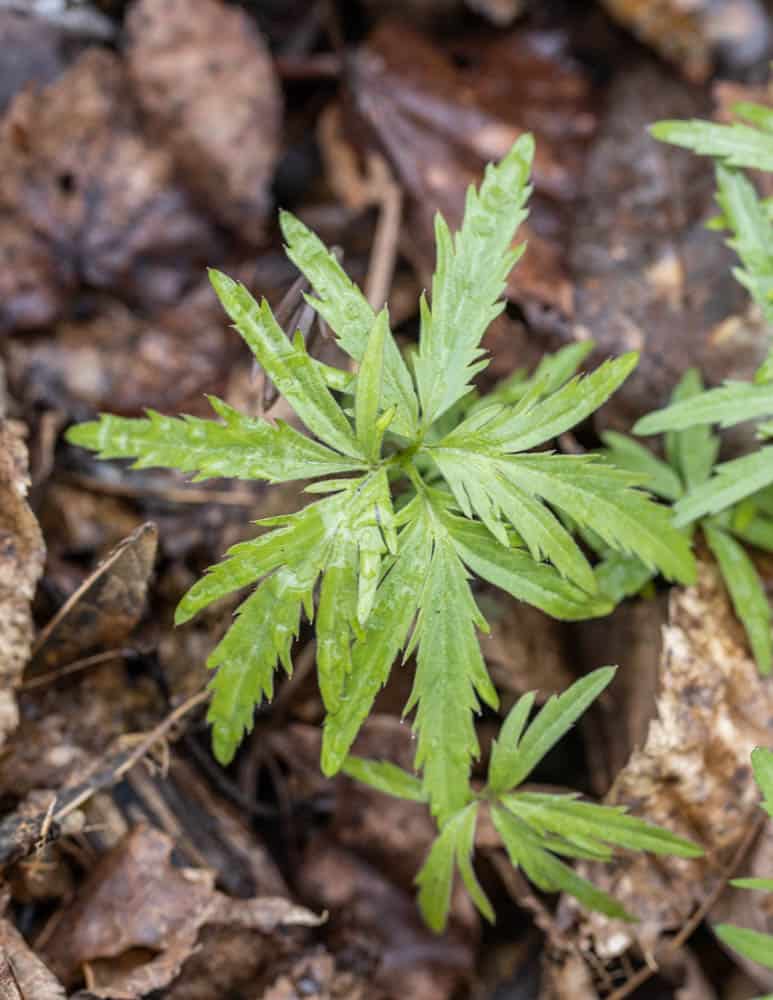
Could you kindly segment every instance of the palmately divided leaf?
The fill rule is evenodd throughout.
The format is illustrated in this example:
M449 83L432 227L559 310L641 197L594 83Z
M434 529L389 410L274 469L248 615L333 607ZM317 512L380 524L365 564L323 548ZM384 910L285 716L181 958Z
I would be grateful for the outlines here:
M682 430L702 424L718 424L722 429L747 421L773 415L773 383L757 385L746 382L729 381L722 386L679 401L640 419L634 426L634 434L643 435Z
M421 802L426 800L421 781L417 776L409 773L389 761L365 759L357 756L349 755L346 759L341 770L349 776L385 794L407 800Z
M718 124L698 119L680 120L661 121L651 126L650 132L657 139L689 149L699 154L713 156L729 166L773 171L773 137L749 125L739 122L728 124Z
M632 920L630 916L617 901L581 877L551 854L539 837L524 823L503 808L493 807L492 820L504 844L511 862L516 867L521 867L524 873L537 887L546 892L567 892L588 908L622 920Z
M468 518L477 515L499 542L508 544L504 521L509 522L523 540L536 563L548 558L561 575L588 593L596 592L596 580L589 562L575 541L553 512L537 499L508 480L501 466L496 459L472 450L449 448L442 444L431 450L432 457L449 486L461 511Z
M521 738L516 748L511 747L499 749L500 761L496 773L496 785L492 785L492 790L497 793L503 793L516 787L524 781L539 762L587 709L612 680L616 667L601 667L577 681L559 696L554 695L547 701Z
M361 469L363 462L340 455L281 422L274 424L260 418L246 417L214 397L209 397L211 405L224 422L189 416L176 419L148 409L146 418L126 418L103 414L97 420L70 427L66 435L71 443L99 452L99 458L134 458L134 468L162 467L197 473L195 481L217 477L278 482L338 474Z
M688 539L674 528L669 509L653 502L646 494L634 488L637 478L628 473L591 460L586 456L573 456L539 454L513 456L497 464L504 474L516 486L562 510L580 525L590 527L611 547L636 554L646 564L661 571L667 578L689 584L695 580L695 565Z
M428 517L423 504L415 500L408 514L414 514L398 537L396 556L387 567L379 585L371 612L359 638L351 651L352 669L346 678L338 711L327 715L324 726L321 766L326 775L331 776L341 768L359 730L370 711L376 696L388 677L393 663L407 642L418 609L432 554L432 537Z
M433 552L422 594L412 645L418 645L417 666L412 690L405 712L417 707L414 727L418 737L415 766L423 770L424 784L432 811L441 825L451 816L466 805L469 797L469 776L472 759L480 752L473 717L479 708L478 697L495 709L499 700L485 667L476 632L488 629L471 593L465 569L446 530L435 521Z
M323 376L307 353L303 340L299 335L291 341L277 323L266 300L258 304L246 288L221 272L211 269L209 273L212 284L223 306L241 335L266 373L303 422L320 440L346 455L359 459L364 457L348 420L328 388Z
M674 511L674 524L678 526L688 524L707 515L718 514L773 483L773 446L768 446L743 457L717 465L711 478L676 504Z
M771 611L763 584L752 561L739 543L722 529L709 523L703 523L703 531L707 542L718 563L722 577L729 592L734 609L746 632L755 659L761 673L767 676L773 666L773 641L771 635Z
M432 288L431 308L422 304L420 343L414 364L425 428L469 391L471 378L487 364L482 358L480 342L487 328L505 306L500 300L506 280L521 252L510 249L515 233L526 216L525 205L529 194L528 179L534 152L534 141L530 135L522 135L505 158L495 165L488 165L479 192L471 187L468 191L462 228L453 238L441 216L436 217L437 262Z
M307 299L333 331L340 347L357 362L362 362L376 315L360 290L355 286L333 254L329 252L320 239L289 212L281 212L280 221L288 256L309 281L318 297ZM409 371L391 334L387 332L384 347L384 407L397 406L392 428L396 433L412 438L418 430L418 403Z
M444 519L444 523L462 560L476 575L500 588L519 600L539 608L554 618L570 621L602 616L612 611L612 603L605 596L591 595L561 577L553 567L535 561L533 557L521 549L503 547L482 524L449 514Z

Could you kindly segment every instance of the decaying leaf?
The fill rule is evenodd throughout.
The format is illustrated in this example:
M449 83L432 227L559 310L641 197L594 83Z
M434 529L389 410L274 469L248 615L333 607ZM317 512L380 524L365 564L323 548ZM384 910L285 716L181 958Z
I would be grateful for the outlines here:
M57 288L47 293L51 299L75 282L116 290L143 305L173 301L211 259L218 240L210 224L191 210L188 197L173 179L174 164L168 152L142 135L120 59L105 50L89 49L57 81L45 88L24 90L13 99L0 126L0 217L41 241L50 254L37 267L56 270Z
M529 252L512 273L508 290L512 298L537 300L571 313L572 293L564 256L567 234L565 213L578 193L578 179L582 174L585 148L596 122L590 108L590 86L580 67L569 58L562 36L522 33L504 34L491 43L467 46L446 52L401 22L383 21L360 49L353 61L350 82L353 135L359 135L363 120L390 161L399 180L410 196L412 219L403 229L410 241L406 247L426 280L434 265L433 216L440 209L453 230L460 220L467 185L478 182L485 162L502 156L521 132L532 131L537 139L533 178L535 187L528 224L518 232L529 241Z
M194 950L202 927L212 925L248 928L255 933L254 947L265 959L271 953L261 946L261 937L287 925L314 926L321 921L313 913L282 898L264 897L242 900L232 899L214 890L214 873L200 869L180 869L170 863L174 842L163 832L140 825L101 860L72 903L63 913L44 951L47 963L66 981L71 981L85 964L90 968L90 990L100 996L129 1000L172 983ZM147 951L156 954L148 960Z
M155 558L158 533L155 525L149 522L142 525L110 553L66 602L40 634L36 642L30 676L44 669L50 670L96 647L117 648L124 642L138 621L144 609L147 589Z
M8 919L2 918L0 922L0 997L4 1000L67 1000L64 988L41 960L29 947L22 936Z
M185 0L136 0L127 22L128 42L127 57L135 94L164 146L169 149L188 186L218 218L253 243L261 240L270 200L268 190L278 155L282 107L280 91L267 46L246 13L216 0L200 0L194 6Z
M773 684L759 675L714 564L701 563L697 586L672 593L669 621L664 634L656 718L651 722L644 746L635 751L617 779L607 800L629 806L632 812L710 848L706 857L694 860L623 855L610 866L592 865L587 868L597 885L614 895L640 922L630 926L595 914L581 917L574 939L606 960L622 954L636 941L647 955L655 955L663 933L681 927L696 906L700 905L721 877L721 867L744 840L758 810L758 792L750 767L750 754L755 745L767 745L773 721Z
M38 523L26 500L29 484L26 447L21 423L0 419L0 746L15 728L19 720L13 690L19 683L31 650L33 629L30 607L37 583L43 571L45 547Z

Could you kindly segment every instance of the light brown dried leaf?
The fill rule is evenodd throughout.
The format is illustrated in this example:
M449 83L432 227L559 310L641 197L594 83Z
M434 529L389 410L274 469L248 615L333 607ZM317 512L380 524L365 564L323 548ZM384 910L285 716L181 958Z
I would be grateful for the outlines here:
M270 205L269 186L278 155L282 110L281 95L269 52L253 21L244 12L215 0L200 0L193 6L186 0L136 0L127 19L128 46L127 57L135 93L164 146L171 151L185 181L219 219L253 243L263 238L265 217Z
M37 521L26 500L29 483L26 448L20 423L0 419L0 746L19 723L13 690L19 683L31 649L33 628L30 606L38 580L42 574L45 555L44 543Z
M636 940L647 954L655 954L659 940L666 931L679 928L717 885L722 865L743 842L756 815L759 797L750 766L750 754L755 745L768 743L773 719L773 682L760 677L715 566L701 562L697 586L672 592L669 622L664 631L657 715L650 725L645 745L634 752L608 797L609 802L628 805L633 813L709 847L709 856L692 860L644 855L620 856L612 866L587 865L590 876L641 921L637 925L623 924L594 913L581 918L575 939L605 959L622 954Z

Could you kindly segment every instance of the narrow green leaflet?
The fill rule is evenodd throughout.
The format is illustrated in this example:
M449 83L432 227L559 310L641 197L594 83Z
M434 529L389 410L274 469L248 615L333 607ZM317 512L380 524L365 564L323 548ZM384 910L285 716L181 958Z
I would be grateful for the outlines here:
M660 460L647 448L623 434L608 431L601 434L605 448L603 452L605 458L618 468L627 470L637 475L642 483L651 492L665 499L675 501L683 494L682 481L670 465Z
M398 537L398 552L380 582L373 607L360 637L351 650L352 670L346 677L338 711L327 714L324 726L321 762L323 772L329 776L340 770L359 730L369 713L376 696L388 677L393 663L407 642L416 615L432 554L432 538L424 505L415 501L408 514L411 518Z
M591 595L564 579L549 565L536 562L526 551L516 548L504 548L482 524L449 514L444 519L444 523L462 560L474 573L520 600L539 608L555 618L562 620L579 620L606 615L612 610L612 603L606 597Z
M343 773L385 794L406 800L421 802L426 800L420 779L388 761L364 759L350 754L346 759L342 768Z
M277 482L344 473L363 468L362 461L344 457L281 422L274 424L259 418L246 417L215 397L209 397L211 405L223 422L187 416L181 418L169 417L149 409L146 418L125 418L104 414L97 420L71 427L66 435L69 442L98 452L100 458L132 458L135 468L161 467L196 473L195 480L220 477Z
M246 288L219 271L210 270L210 279L221 303L266 373L303 422L320 440L344 454L358 459L363 457L348 420L329 390L322 375L309 356L302 338L298 336L291 341L277 323L266 300L259 305Z
M235 622L207 659L207 666L218 671L211 683L212 697L207 718L212 727L213 751L219 762L225 765L231 761L241 740L252 728L255 708L263 699L270 700L273 695L273 677L278 661L291 673L290 651L293 638L297 635L302 606L311 611L312 591L317 570L316 564L310 563L291 570L282 569L262 582L251 596L238 609Z
M473 715L479 708L478 697L494 708L499 704L497 694L489 678L481 653L476 630L489 630L471 594L465 569L447 532L435 522L433 553L421 599L412 645L418 645L417 667L412 691L405 712L417 707L414 725L418 738L415 766L423 770L424 784L432 811L441 825L468 802L470 765L479 750Z
M688 858L700 856L703 852L698 846L663 829L628 814L624 808L579 801L573 796L523 792L502 797L502 804L512 813L540 834L549 834L568 839L583 837L589 845L598 842L628 849Z
M462 833L465 820L465 813L472 812L474 821L474 812L477 807L471 803L466 809L461 810L443 826L439 835L434 842L427 858L415 880L419 888L418 903L425 920L431 929L439 934L445 927L450 903L458 841Z
M686 525L704 516L721 512L773 483L773 446L768 446L743 457L717 465L711 478L676 504L674 522L676 526Z
M689 149L699 154L716 157L728 166L773 171L773 137L749 125L739 122L725 125L694 119L687 121L677 120L661 121L650 127L650 132L657 139Z
M761 673L767 676L773 666L773 643L771 635L771 610L762 582L753 563L742 546L719 527L704 522L703 531L707 542L718 564L737 616L744 626L755 659Z
M757 385L746 382L727 382L722 386L672 404L640 419L634 426L634 434L647 435L668 431L681 430L703 424L718 424L722 429L747 421L773 415L773 383Z
M773 878L738 878L730 880L730 884L734 887L753 890L773 891Z
M311 304L332 329L341 348L356 361L362 362L376 315L359 289L354 285L333 254L329 252L320 239L289 212L281 212L280 223L287 246L287 254L309 281L318 297L309 299ZM409 371L391 334L387 332L384 345L384 405L397 407L392 426L394 432L412 438L418 430L418 404Z
M565 346L553 354L543 356L533 374L528 378L524 369L520 369L499 382L487 396L477 402L475 406L484 406L494 402L502 404L516 404L537 385L542 396L555 392L576 375L582 363L595 348L595 342L591 340L584 340Z
M653 502L646 494L634 488L638 478L622 470L612 469L606 464L593 461L593 456L573 456L539 454L513 456L497 465L514 485L562 510L580 525L589 527L613 548L634 553L650 567L659 569L667 578L688 584L694 580L695 566L688 539L674 528L669 510Z
M524 823L503 808L493 807L492 820L504 844L512 864L523 869L526 876L540 889L547 892L567 892L589 908L618 919L628 920L633 919L617 901L578 875L549 852L535 833Z
M763 796L762 808L773 816L773 752L769 749L757 747L752 753L751 757L755 778Z
M507 278L523 248L516 251L510 249L516 231L526 216L525 205L530 191L528 180L534 152L534 141L530 135L522 135L500 164L488 166L479 191L468 190L462 227L453 238L441 216L436 217L437 262L432 288L431 308L424 303L422 308L420 342L414 364L425 428L469 391L471 378L487 364L479 344L488 326L505 306L500 300Z
M462 816L456 841L456 862L462 878L463 883L476 907L492 924L496 921L492 906L479 883L473 869L472 862L475 844L475 833L478 809L478 804L474 803L462 811Z
M636 595L654 578L655 574L650 568L635 556L608 549L593 569L598 585L598 591L614 605L629 597Z
M767 321L773 322L773 227L750 180L740 172L718 166L716 171L718 190L717 198L728 226L734 235L727 242L737 253L744 267L734 269L735 276L746 288L761 308ZM768 139L773 159L773 135Z
M499 738L492 742L488 773L488 786L496 793L501 793L513 787L510 777L510 773L517 773L519 744L533 707L536 692L528 692L520 697L508 714L501 728Z
M743 956L768 968L773 968L773 936L752 930L727 924L721 924L714 927L715 934L728 946Z
M493 418L483 430L487 443L497 445L506 453L525 451L557 437L591 415L619 388L638 363L638 354L633 352L604 363L590 375L575 378L531 407L513 412L506 410ZM445 444L464 448L465 423L449 436Z
M615 667L602 667L576 682L560 696L551 696L531 723L515 747L499 747L495 774L489 773L489 785L494 793L503 793L516 787L526 779L536 765L569 729L609 684L615 673Z
M384 348L386 336L388 332L388 313L383 309L374 323L357 377L355 399L355 425L357 438L367 459L372 462L378 461L383 433L379 433L378 417L381 406Z
M720 442L719 437L713 433L708 424L703 424L688 428L667 432L665 440L665 449L668 460L673 469L679 473L686 492L690 491L704 483L710 475L719 452ZM702 379L697 369L689 369L682 377L672 393L671 403L677 403L697 396L704 391Z

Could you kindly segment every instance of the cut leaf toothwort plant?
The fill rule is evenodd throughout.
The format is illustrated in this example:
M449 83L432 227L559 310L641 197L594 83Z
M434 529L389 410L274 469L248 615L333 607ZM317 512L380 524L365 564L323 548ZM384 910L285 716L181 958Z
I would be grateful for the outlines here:
M474 719L482 701L495 709L499 701L482 657L477 632L487 630L469 584L473 574L560 619L576 619L608 613L612 603L600 592L591 564L563 520L592 531L614 550L633 554L671 580L691 583L695 569L687 537L672 527L670 511L640 490L641 475L612 467L597 457L534 452L590 415L618 388L638 362L635 353L608 361L587 377L573 377L574 363L548 365L524 389L471 402L471 381L488 363L479 344L490 322L502 311L505 280L525 248L511 245L526 212L534 140L526 134L499 164L488 166L480 191L469 189L462 228L453 237L442 218L436 219L437 261L430 302L422 297L419 344L410 367L395 344L385 309L377 315L318 238L287 212L280 218L288 253L317 294L309 301L334 332L339 346L358 366L356 375L322 364L310 356L300 335L288 340L265 301L257 304L245 287L214 270L210 278L223 305L265 372L311 434L285 424L243 415L218 399L209 400L220 421L148 413L144 420L105 416L69 430L69 441L98 451L103 458L134 458L136 467L163 466L212 477L281 481L317 479L306 491L322 496L298 512L261 521L262 535L238 545L182 598L175 619L181 625L218 598L254 586L207 663L216 669L209 712L215 756L229 763L263 699L271 699L277 665L291 671L291 649L303 611L316 627L318 683L326 712L321 765L328 776L339 771L395 660L416 653L415 679L405 712L415 710L417 793L427 801L442 830L437 852L453 842L464 875L473 827L469 770L478 750ZM519 860L537 884L556 883L538 861ZM502 819L506 844L529 824Z

